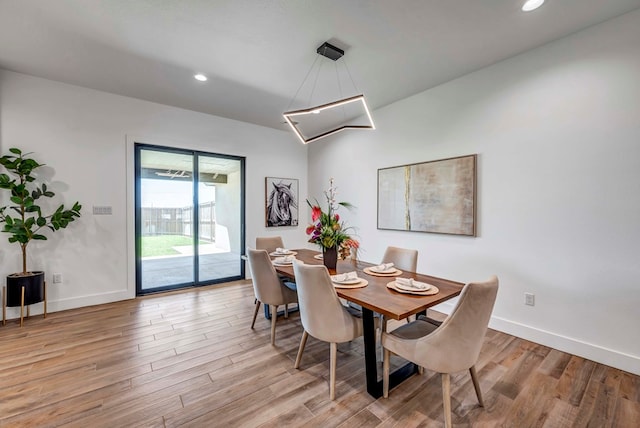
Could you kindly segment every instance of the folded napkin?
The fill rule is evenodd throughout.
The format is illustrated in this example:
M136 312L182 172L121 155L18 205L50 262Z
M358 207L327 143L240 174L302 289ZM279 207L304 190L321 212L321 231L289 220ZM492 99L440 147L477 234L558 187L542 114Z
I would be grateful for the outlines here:
M289 252L289 250L285 248L278 248L280 247L276 248L275 252L278 254L285 254Z
M430 285L420 282L416 281L412 278L396 278L396 284L401 286L401 288L405 288L414 290L419 291L425 291L429 289Z
M394 267L394 263L384 263L373 267L372 269L375 271L381 272L390 270Z
M294 259L295 261L295 256L291 255L288 256L278 257L274 260L276 263L283 264L293 263Z
M340 274L338 274L333 277L334 281L341 282L342 282L359 279L356 270L351 272Z

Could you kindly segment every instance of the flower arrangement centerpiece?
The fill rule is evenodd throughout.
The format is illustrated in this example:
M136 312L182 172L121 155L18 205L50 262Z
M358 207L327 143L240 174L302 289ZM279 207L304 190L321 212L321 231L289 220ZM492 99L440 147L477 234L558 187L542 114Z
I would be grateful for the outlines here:
M330 181L330 188L324 192L327 203L327 209L325 213L316 199L314 205L307 199L308 204L312 210L312 224L307 227L306 232L310 237L309 242L317 244L323 249L323 259L325 266L331 269L335 269L338 253L342 259L347 258L350 254L352 249L357 249L359 246L359 242L351 237L349 232L352 228L345 225L344 221L341 221L337 211L340 206L350 209L354 206L347 202L336 202L336 189L332 178Z

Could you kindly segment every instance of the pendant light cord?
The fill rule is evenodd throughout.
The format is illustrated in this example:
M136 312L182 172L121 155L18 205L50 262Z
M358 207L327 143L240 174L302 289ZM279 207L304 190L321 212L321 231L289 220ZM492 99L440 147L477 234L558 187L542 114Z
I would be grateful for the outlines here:
M307 80L315 65L318 60L319 56L316 56L315 60L314 61L308 71L305 77L287 106L286 111L289 111L290 108L303 86Z

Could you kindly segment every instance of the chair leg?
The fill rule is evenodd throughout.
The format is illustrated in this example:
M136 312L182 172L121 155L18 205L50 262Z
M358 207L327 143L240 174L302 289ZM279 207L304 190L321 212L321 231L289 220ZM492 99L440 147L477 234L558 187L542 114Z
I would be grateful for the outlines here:
M475 366L473 366L469 369L473 384L475 389L479 404L482 407L484 407L483 399L477 375L475 368Z
M442 381L443 405L444 412L445 428L452 428L451 411L450 386L450 375L447 373L441 373Z
M298 353L296 359L294 366L294 368L298 369L299 368L303 352L306 345L307 337L308 339L308 334L305 329L303 333L299 347Z
M383 348L383 397L388 399L389 387L389 376L390 356L390 352L387 348Z
M254 327L257 316L261 303L261 302L256 299L255 302L255 309L251 326L251 329L254 329Z
M377 338L377 343L381 344L382 337L382 333L387 331L387 318L383 315L381 313L380 318L380 323L379 334ZM381 350L381 354L380 357L382 362L384 362L384 350L381 345L380 346Z
M330 400L335 400L335 386L336 370L337 348L337 343L333 342L330 345Z
M271 313L271 345L274 346L275 344L275 332L276 328L277 312L277 306L275 305L270 305Z
M288 318L288 304L285 304L284 315L285 319Z

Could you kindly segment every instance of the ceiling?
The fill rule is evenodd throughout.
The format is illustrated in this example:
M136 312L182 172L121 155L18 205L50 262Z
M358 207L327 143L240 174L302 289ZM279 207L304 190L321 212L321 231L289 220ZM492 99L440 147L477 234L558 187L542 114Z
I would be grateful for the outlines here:
M364 92L370 107L376 109L543 44L640 7L640 0L549 0L538 10L526 13L519 10L524 0L342 0L0 0L0 68L279 129L286 129L281 113L299 103L319 104L336 92L337 81L346 77L345 61L352 78L340 83L344 96ZM322 65L311 76L320 76L315 89L299 99L293 97L303 81L315 81L305 77L318 57ZM345 51L345 56L336 63L316 54L316 48L327 40ZM210 77L207 82L198 82L192 77L197 71Z

